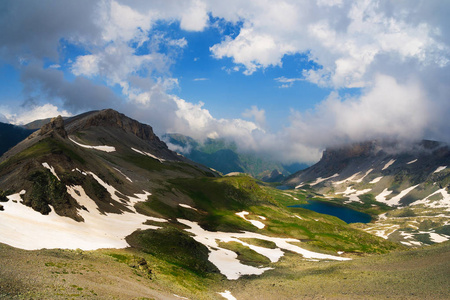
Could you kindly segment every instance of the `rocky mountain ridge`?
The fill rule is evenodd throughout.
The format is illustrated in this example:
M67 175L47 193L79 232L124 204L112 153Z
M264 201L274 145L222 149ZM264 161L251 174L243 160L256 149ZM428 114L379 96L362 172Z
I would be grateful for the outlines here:
M289 177L284 184L300 190L312 190L322 195L327 201L361 210L369 211L378 207L386 212L378 216L378 222L363 227L370 232L387 239L391 239L409 246L417 246L450 240L450 227L448 219L450 215L450 149L447 144L434 141L423 141L405 146L400 144L375 141L370 141L326 150L318 163Z

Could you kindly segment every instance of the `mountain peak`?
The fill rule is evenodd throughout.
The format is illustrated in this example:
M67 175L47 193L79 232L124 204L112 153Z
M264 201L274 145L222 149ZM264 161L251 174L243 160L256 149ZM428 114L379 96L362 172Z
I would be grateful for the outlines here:
M40 130L39 135L43 136L51 132L55 132L56 133L60 136L64 138L68 137L67 136L67 133L64 127L64 121L60 114L58 117L52 118L50 122L42 126Z
M141 139L151 141L160 139L155 135L151 126L143 124L120 113L112 109L105 109L100 111L95 111L67 120L66 125L67 130L69 133L93 127L101 127L118 128L122 129L126 132L132 133Z

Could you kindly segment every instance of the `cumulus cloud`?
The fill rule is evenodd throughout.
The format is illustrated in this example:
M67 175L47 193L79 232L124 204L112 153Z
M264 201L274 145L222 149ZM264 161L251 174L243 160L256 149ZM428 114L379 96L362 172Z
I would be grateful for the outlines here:
M129 0L69 1L17 1L7 0L0 3L0 41L0 53L2 60L14 65L20 72L24 89L25 103L21 111L12 113L2 106L0 116L17 123L25 121L26 114L42 117L80 112L86 110L112 107L153 126L158 133L179 132L200 139L207 137L223 137L235 140L243 150L263 152L290 161L298 160L311 162L318 159L323 147L343 142L386 137L404 139L427 137L450 141L448 121L450 86L450 37L448 13L450 5L443 1L357 1L335 0L302 1L294 0L267 1L253 0L206 1L200 0L133 1ZM233 25L240 29L208 48L216 59L231 58L235 65L223 67L224 72L242 72L249 76L264 69L282 67L285 55L302 54L315 63L313 67L298 70L298 75L282 76L274 79L285 89L302 80L335 90L313 109L305 112L292 110L287 127L271 133L266 127L266 110L255 105L241 115L248 120L215 118L202 102L196 103L170 94L178 85L178 78L174 78L170 70L182 52L190 46L185 38L173 39L153 29L158 22L177 23L183 31L201 31L211 26ZM83 49L76 57L64 57L64 43ZM359 96L342 96L341 89L350 87L361 88ZM210 17L218 21L211 25ZM42 68L49 61L50 67Z
M264 128L265 126L266 119L265 114L265 110L263 109L257 109L259 108L255 105L254 105L249 109L245 110L242 114L242 115L244 118L253 119L260 127Z
M71 116L72 114L65 110L59 110L57 106L50 104L46 104L41 106L23 107L18 111L11 112L8 108L4 107L0 107L0 116L3 116L5 122L18 125L23 125L31 122L36 120L57 117L58 115L65 116Z
M91 81L83 77L77 77L72 81L65 80L63 71L52 69L43 69L40 65L32 64L24 68L21 75L21 80L24 85L24 91L26 96L34 103L38 100L36 97L45 98L41 101L52 101L56 104L61 103L65 108L75 112L92 109L96 109L108 107L116 104L120 102L119 97L114 94L111 89L103 85L96 85Z
M276 6L258 1L249 1L245 4L235 4L242 9L233 9L234 19L242 19L244 24L240 32L236 37L228 36L220 43L210 47L215 58L231 57L235 63L245 67L244 74L251 74L258 69L281 65L283 56L295 53L309 53L311 59L323 67L319 70L304 70L304 78L313 82L335 87L362 87L369 84L375 74L370 67L379 60L392 56L401 63L407 63L412 59L423 65L434 64L441 66L448 64L449 47L442 39L441 26L432 26L430 20L412 20L411 16L416 14L413 3L403 2L396 7L400 13L392 14L384 1L318 1L317 5L310 1L284 1L276 1ZM226 16L232 12L222 7L212 7L213 15Z

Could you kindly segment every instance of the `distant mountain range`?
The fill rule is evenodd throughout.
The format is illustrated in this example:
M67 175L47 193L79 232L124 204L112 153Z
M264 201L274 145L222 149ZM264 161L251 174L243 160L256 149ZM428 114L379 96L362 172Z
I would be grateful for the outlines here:
M161 137L168 145L172 149L182 154L189 159L210 167L224 174L235 172L247 173L258 179L268 182L281 182L289 175L307 167L309 165L298 163L285 165L272 159L260 156L253 153L243 153L239 151L237 145L233 142L228 141L224 139L214 139L208 138L202 143L190 137L179 134L166 134Z
M36 130L28 129L10 124L2 123L0 121L0 156L8 150L24 139Z
M66 119L55 117L3 154L0 158L0 250L3 264L0 270L0 298L31 298L54 299L71 298L77 296L101 298L214 299L227 288L238 294L242 286L251 287L257 293L243 294L240 298L260 296L265 299L274 298L273 289L278 288L276 297L283 293L283 298L296 298L306 272L320 282L325 277L332 281L330 295L339 295L335 288L348 281L360 284L361 266L371 265L376 260L362 260L361 255L379 254L448 239L448 207L444 205L448 194L448 148L438 143L425 142L417 146L419 152L394 154L376 143L365 143L326 151L320 163L288 178L285 184L292 186L292 190L280 190L246 175L222 176L213 169L174 152L154 133L152 128L111 109L89 112ZM267 168L267 162L255 160L248 163L224 141L211 140L201 145L186 137L178 136L180 147L191 146L198 155L221 155L226 165L253 167L254 172ZM326 201L355 208L375 216L382 213L377 222L348 224L336 217L293 206L311 200ZM414 289L413 271L407 272L400 296L407 298L413 292L438 298L447 292L434 288L435 280L423 275L420 290ZM402 267L420 259L421 266L438 261L439 275L447 269L448 259L443 266L440 258L448 253L447 246L433 251L422 251L413 259L410 254L401 252ZM391 296L391 279L383 277L374 295ZM124 297L114 283L132 284L136 290ZM415 199L403 199L420 187L426 197L417 205ZM397 209L387 192L391 191L403 208ZM365 296L367 288L373 286L372 281L365 281L361 296ZM391 267L390 256L384 258L381 268ZM382 189L383 200L379 202L377 189ZM447 278L443 276L437 283L440 288Z
M372 141L327 149L318 163L287 178L284 184L297 189L311 189L325 196L329 201L361 209L369 210L380 205L385 205L387 210L397 209L380 216L375 227L372 223L368 230L383 237L398 241L410 246L433 243L450 239L450 226L447 221L450 216L450 149L447 144L434 141L425 140L417 143L402 144L394 142Z

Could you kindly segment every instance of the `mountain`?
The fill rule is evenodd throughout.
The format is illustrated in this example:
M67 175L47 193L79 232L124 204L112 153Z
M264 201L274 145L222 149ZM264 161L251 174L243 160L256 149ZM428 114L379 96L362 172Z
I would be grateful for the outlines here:
M450 227L447 220L450 215L450 149L448 145L440 142L424 140L418 143L403 145L399 143L378 141L371 141L327 149L318 163L287 178L285 184L298 189L310 189L326 197L327 201L338 203L368 212L386 212L378 217L378 221L365 228L370 232L394 241L398 241L408 246L414 246L444 241L450 239Z
M34 131L39 129L43 126L48 123L53 119L51 118L47 118L45 119L41 119L35 120L31 122L21 126L22 127L26 129L32 130ZM62 117L63 119L67 119L67 117Z
M350 226L336 217L316 213L305 209L287 206L305 201L307 194L302 191L280 191L265 185L246 175L220 177L218 173L172 151L154 133L152 128L111 109L89 112L69 118L56 117L5 153L0 159L0 242L9 245L0 247L1 261L34 260L35 255L42 254L33 270L20 269L21 262L2 266L0 273L1 296L8 298L12 295L37 298L74 298L73 286L85 296L97 294L102 284L93 286L86 283L96 279L101 265L116 278L120 269L121 280L144 281L152 289L144 289L141 283L134 283L145 291L141 297L162 298L174 298L173 294L191 298L214 298L235 280L264 274L275 281L284 280L271 270L283 266L285 260L292 263L299 259L342 262L356 258L362 253L386 253L401 246ZM20 278L39 278L38 264L52 271L54 281L64 277L66 290L33 287L32 294L20 294L31 286ZM103 281L102 298L114 297L119 292ZM14 256L9 246L33 251ZM40 249L73 249L67 252ZM72 278L66 277L67 269L74 273ZM91 254L83 254L85 250L97 250ZM78 264L72 259L81 259Z
M8 150L24 139L28 136L34 131L10 124L2 123L0 121L0 140L2 141L0 145L0 156Z
M229 142L224 139L214 139L208 138L202 143L197 141L190 137L179 134L166 134L161 138L168 143L170 148L182 154L189 159L212 168L224 174L236 172L247 173L258 179L268 182L279 182L285 179L285 177L294 172L306 167L307 165L297 163L289 165L285 165L267 158L252 154L239 152L237 145L233 142Z

